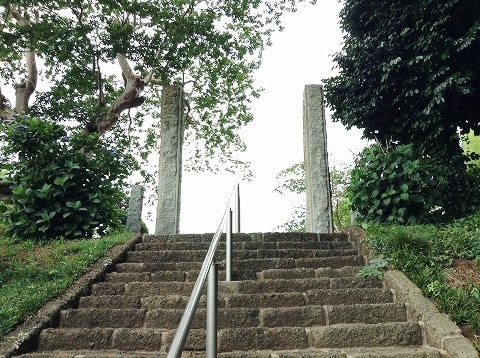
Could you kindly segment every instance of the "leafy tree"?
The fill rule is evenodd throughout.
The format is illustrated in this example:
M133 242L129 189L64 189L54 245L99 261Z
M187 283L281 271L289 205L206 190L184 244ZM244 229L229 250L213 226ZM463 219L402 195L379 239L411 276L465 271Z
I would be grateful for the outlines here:
M334 56L340 74L326 80L326 99L334 112L333 117L348 127L356 126L363 129L364 137L385 143L391 141L407 144L412 142L429 153L436 152L451 156L461 152L457 132L458 127L463 134L471 131L480 132L480 67L480 2L473 0L346 0L340 15L340 25L345 33L343 51Z
M159 106L159 92L162 86L181 85L187 93L188 121L193 137L200 147L193 153L211 157L217 155L229 158L234 150L242 150L244 146L237 133L238 128L253 120L248 103L260 93L253 85L253 72L259 66L263 47L269 43L272 31L281 26L280 19L283 12L295 10L295 0L250 1L236 0L193 0L125 1L96 0L62 1L1 0L0 8L0 76L15 92L14 99L10 101L0 85L0 118L5 119L28 110L38 118L46 117L78 126L85 131L102 135L113 129L117 142L136 149L137 145L132 143L140 134L133 131L138 127L147 137L147 144L154 146L158 128ZM153 124L144 129L146 117L153 118Z
M333 218L336 229L342 230L348 226L350 222L350 203L347 194L347 188L349 184L350 170L347 166L340 166L340 168L334 166L333 168L330 168L330 181L332 196ZM299 194L305 196L306 188L305 173L304 162L297 163L288 168L283 170L277 174L277 179L282 182L273 190L282 196L288 193ZM304 201L302 205L295 207L292 215L292 219L278 227L283 229L288 232L301 232L305 231L306 206Z

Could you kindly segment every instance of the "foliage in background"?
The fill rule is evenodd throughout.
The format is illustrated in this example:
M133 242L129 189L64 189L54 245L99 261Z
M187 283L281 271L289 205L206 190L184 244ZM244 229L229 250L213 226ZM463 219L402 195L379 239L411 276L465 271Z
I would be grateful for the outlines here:
M346 0L340 15L340 25L345 34L342 52L335 55L334 59L340 73L326 81L326 97L329 105L333 110L333 117L349 128L353 126L363 129L364 137L385 143L391 141L403 144L412 143L430 153L445 147L445 153L459 154L457 127L465 134L472 130L479 133L480 69L480 2L467 0Z
M401 223L445 221L463 216L475 210L479 204L480 186L478 182L478 169L473 168L468 172L460 171L452 173L451 169L464 164L452 162L447 167L448 159L435 156L425 156L411 144L405 145L394 145L386 146L378 143L365 148L356 161L348 191L353 210L359 215L360 220L393 223Z
M2 20L0 31L0 76L10 91L0 91L0 121L29 110L33 116L69 123L89 132L106 133L114 130L113 140L128 142L131 150L137 152L150 142L159 140L160 97L162 86L173 85L183 87L186 93L187 133L193 143L194 169L210 168L208 159L219 157L228 163L234 153L245 149L237 131L253 119L250 108L251 102L260 92L254 85L254 72L260 65L262 50L269 44L272 32L281 28L282 13L295 11L298 1L288 0L254 1L232 0L220 2L216 0L187 1L183 0L135 1L83 0L75 1L46 0L34 1L12 0L0 3L0 16ZM234 167L243 166L243 162L231 160Z
M127 232L112 233L99 239L86 239L65 241L59 240L39 243L28 240L19 243L2 235L0 226L0 338L26 318L36 312L40 306L50 299L54 298L73 283L75 279L87 270L88 266L106 254L109 249L115 245L123 243L131 237L131 233Z
M340 231L350 224L350 207L349 200L346 194L346 190L348 185L350 173L349 167L341 166L340 169L334 166L330 170L330 180L332 196L333 219L335 228ZM280 184L273 190L282 196L288 193L305 195L306 188L304 163L297 163L277 174L277 180L280 180ZM289 232L303 232L305 229L305 197L302 205L295 207L292 214L293 218L289 221L276 228Z
M421 181L388 167L386 175L396 176L398 185L393 187L384 180L378 187L363 190L357 186L358 195L354 204L362 214L380 221L405 222L414 217L425 216L436 204L451 217L460 217L473 209L467 199L479 194L478 189L469 187L471 177L465 164L471 159L463 154L458 133L465 134L471 131L480 134L480 66L480 2L467 0L346 0L340 15L340 25L345 34L343 49L333 57L340 73L326 80L325 89L327 103L333 111L333 120L340 121L348 128L355 126L363 130L364 137L385 144L412 145L426 170L434 172L433 184L428 176L422 176L420 180L428 180L428 188L421 188ZM378 172L382 163L379 152L373 159L373 170ZM438 204L433 192L436 186L440 188L443 204ZM365 203L366 195L372 195L373 202ZM368 180L371 185L377 179L372 176ZM409 159L413 165L416 158Z
M472 156L472 152L478 156L480 153L480 136L475 136L472 130L471 132L466 135L462 137L462 147L464 151L465 151L467 155ZM480 167L480 158L479 158L474 155L472 159L468 164L473 166Z
M50 239L61 236L67 239L89 237L95 234L104 234L110 229L119 227L125 219L125 205L124 182L129 173L124 163L130 159L124 155L120 157L113 148L107 148L107 143L102 142L96 134L80 133L68 136L64 127L55 123L39 119L18 117L13 125L1 127L0 138L7 144L5 153L18 155L9 173L12 190L12 196L0 205L0 211L8 233L20 239Z
M480 269L480 212L442 226L426 225L367 225L367 242L376 254L382 255L393 267L405 273L414 283L420 287L426 296L434 300L442 311L448 314L461 326L473 332L470 337L476 336L475 346L480 350L480 288L477 283L469 282L467 276L461 284L453 285L447 281L449 271L455 259L471 260L475 263L477 274Z

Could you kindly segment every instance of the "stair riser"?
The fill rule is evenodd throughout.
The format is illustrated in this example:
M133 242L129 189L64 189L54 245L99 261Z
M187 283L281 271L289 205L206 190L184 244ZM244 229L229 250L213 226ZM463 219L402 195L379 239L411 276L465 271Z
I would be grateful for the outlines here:
M382 288L382 282L373 278L351 277L349 278L322 278L308 279L286 280L280 279L276 280L256 281L222 282L220 286L221 290L220 292L233 293L252 294L262 292L308 292L309 290L324 289L351 288Z
M327 257L303 259L280 258L270 259L234 260L232 263L234 275L237 271L239 275L254 273L272 269L316 268L329 268L338 269L347 266L360 266L364 265L363 257L351 256L341 256L337 257ZM139 262L130 262L115 265L116 272L143 272L166 271L185 271L200 270L202 264L199 262L150 262L145 263ZM224 263L220 262L219 269L225 270Z
M407 317L403 305L395 304L388 304L364 305L350 305L291 307L250 309L246 308L218 308L218 328L253 327L304 327L343 323L363 323L372 324L386 322L397 322L406 321ZM143 327L152 328L176 329L184 310L172 309L158 309L148 311L144 309L127 309L79 309L61 311L59 327L92 328L99 327L122 328L139 328ZM205 326L206 318L206 309L199 308L192 323L192 328L201 328Z
M108 350L113 349L123 351L165 351L167 334L162 330L134 329L116 328L118 329L106 328L98 328L94 329L49 329L42 331L39 341L39 350L43 351L64 350L81 350L85 349L92 350Z
M360 266L364 265L363 257L353 256L339 256L335 257L306 258L302 259L281 258L267 259L233 261L233 269L241 271L246 270L253 270L258 272L270 269L282 269L305 268L313 268L330 267L335 269L347 266Z
M233 234L232 239L233 242L253 242L257 243L268 242L315 242L348 241L348 235L336 233L334 234L298 233L283 233L276 232L272 233ZM207 234L193 235L186 234L180 235L163 235L159 236L147 235L143 237L142 242L147 243L181 242L188 242L192 243L201 242L206 242L210 243L214 235L208 232ZM222 234L221 241L225 241L225 234Z
M395 346L422 345L421 331L419 325L409 322L402 323L392 323L363 325L359 324L353 325L344 325L320 327L311 327L311 341L313 346L317 348L352 347Z
M234 281L230 282L222 281L219 286L220 294L244 294L267 293L298 292L307 292L311 290L326 289L349 288L382 288L382 282L373 278L351 277L353 278L328 278L285 280L249 281ZM185 295L189 296L193 288L194 282L135 282L129 283L107 282L102 282L92 286L92 295L101 295L124 294L144 297L155 295Z
M259 273L253 271L247 272L233 272L233 280L252 280L256 279L261 280L284 279L324 278L325 277L331 278L354 277L359 270L359 267L346 267L341 269L322 268L320 269L306 269L302 268L296 269L288 269L266 270ZM125 283L138 281L139 282L159 282L163 281L192 282L196 281L198 276L199 270L192 270L190 271L159 271L149 272L145 271L141 272L114 272L106 275L105 281L110 282L123 282ZM220 270L218 274L221 281L225 280L226 275L224 270Z
M355 249L329 250L314 250L288 249L282 250L279 249L275 250L237 250L232 253L233 260L271 259L272 258L290 258L294 259L311 258L317 258L341 256L351 256L357 253ZM145 263L150 262L203 262L207 252L206 250L165 250L161 251L132 251L127 254L127 262L141 262ZM225 260L225 251L219 251L216 255L217 260Z
M339 269L325 268L315 269L311 268L283 269L275 269L265 270L257 274L257 279L261 280L276 279L290 279L313 278L329 277L330 278L351 277L356 275L360 269L360 267L351 266L347 266Z
M365 289L352 289L332 290L328 289L320 290L311 290L309 294L301 293L278 293L243 295L231 295L219 298L219 307L235 307L254 308L277 307L292 307L294 306L348 304L379 303L387 303L392 302L392 295L390 291L386 289L363 288ZM163 308L174 309L172 308L183 309L186 305L188 300L188 296L151 296L145 297L120 295L118 296L93 296L83 297L80 299L79 308L140 308L148 310ZM200 308L206 307L206 297L202 296L199 303Z
M257 250L294 249L315 249L319 250L340 249L352 249L352 243L347 241L321 241L319 242L239 242L232 242L232 246L234 250ZM153 243L140 243L135 246L135 251L142 251L179 250L208 250L210 245L208 242L157 242ZM225 251L226 247L225 242L220 242L217 249L220 252Z
M309 341L316 348L352 347L421 345L421 329L414 323L392 323L380 325L352 325L317 327L313 327L309 330L300 327L278 328L244 328L222 329L218 331L218 346L219 352L258 350L280 350L305 349L310 346ZM95 328L97 329L46 329L40 335L39 350L106 349L113 349L125 351L141 350L146 351L166 351L173 338L175 330L167 331L155 329ZM185 350L195 350L200 351L205 349L205 331L201 329L192 329L185 345Z

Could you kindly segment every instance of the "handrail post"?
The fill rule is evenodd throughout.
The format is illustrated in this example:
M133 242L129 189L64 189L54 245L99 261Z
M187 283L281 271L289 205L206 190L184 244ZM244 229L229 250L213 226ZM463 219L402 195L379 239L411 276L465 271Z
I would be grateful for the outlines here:
M226 239L226 268L225 266L226 272L226 281L231 281L232 279L232 219L232 211L230 208L228 214L227 218Z
M235 210L236 216L236 226L235 231L236 233L240 233L240 187L239 183L237 183L236 190Z
M213 262L210 268L208 276L207 301L207 312L206 335L206 358L217 358L217 323L218 289L218 263Z

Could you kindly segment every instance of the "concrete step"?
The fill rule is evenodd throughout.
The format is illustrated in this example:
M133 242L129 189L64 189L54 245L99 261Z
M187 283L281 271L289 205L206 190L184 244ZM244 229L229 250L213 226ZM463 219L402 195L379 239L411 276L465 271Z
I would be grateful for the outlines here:
M312 290L325 289L352 288L382 288L382 282L376 278L360 277L345 277L335 278L321 277L319 278L308 278L291 280L287 279L267 280L261 281L251 280L235 281L227 282L222 280L219 284L219 289L220 295L225 294L241 293L246 294L277 292L308 292ZM181 282L174 281L170 282L132 282L128 283L118 282L102 282L92 285L91 291L93 295L109 295L124 294L144 297L155 295L190 295L193 288L194 282Z
M239 307L254 308L277 307L291 307L295 306L347 304L384 303L388 303L392 302L392 294L390 290L381 288L352 288L348 289L320 289L311 290L307 293L294 292L280 293L231 294L220 296L218 300L219 307ZM186 306L189 297L186 295L156 295L144 297L129 295L99 295L82 297L79 302L79 308L131 308L153 310L161 308L178 309L182 309ZM206 297L202 296L199 303L200 308L206 308Z
M318 258L342 256L352 256L357 254L357 249L348 249L269 249L247 250L234 250L231 257L235 260L268 259L279 258L290 258L294 259L309 258ZM132 251L127 253L126 262L140 262L144 263L151 262L203 262L208 250L164 250L156 251L150 250L148 251ZM215 257L218 260L225 260L225 251L218 251Z
M417 346L411 347L374 347L354 349L312 349L284 351L248 351L226 352L217 354L219 358L438 358L442 357L439 351L429 348ZM55 351L55 358L153 358L151 357L165 358L168 354L157 352L127 352L111 350L109 351L90 351L83 350L79 351ZM187 351L182 354L182 358L205 358L205 351ZM51 352L33 353L22 355L23 358L48 358L52 356Z
M352 243L348 241L335 241L305 242L301 241L297 242L263 242L251 241L237 242L233 241L232 246L234 250L257 250L294 249L321 249L325 250L330 249L347 249L352 248ZM156 242L144 242L140 243L135 246L135 251L143 251L176 250L208 250L210 243L208 242L178 242L158 241ZM217 249L219 251L225 251L226 247L225 242L220 242Z

